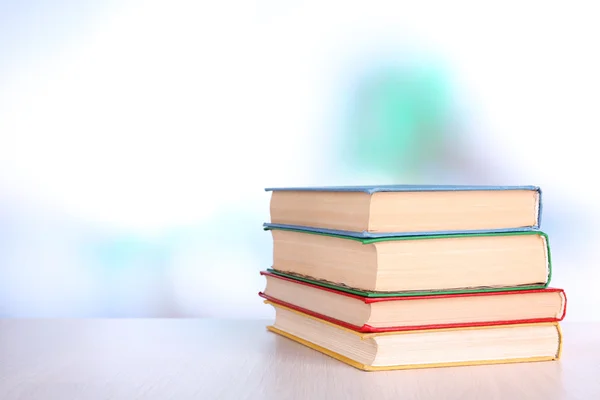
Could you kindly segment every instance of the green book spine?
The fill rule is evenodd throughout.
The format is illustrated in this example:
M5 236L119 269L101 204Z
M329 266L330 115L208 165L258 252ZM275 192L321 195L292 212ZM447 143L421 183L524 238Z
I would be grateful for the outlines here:
M268 227L264 230L289 230L309 234L321 235L335 237L342 239L353 240L366 244L384 241L405 240L422 240L446 238L481 236L504 236L527 235L538 235L544 237L547 248L548 276L545 284L525 285L510 287L482 287L447 290L425 291L385 292L369 292L306 277L282 272L271 268L267 270L274 274L328 288L345 292L365 297L376 298L407 296L441 295L452 294L474 293L487 292L499 292L525 290L540 289L548 287L552 277L552 266L550 249L548 237L544 232L538 231L509 232L499 233L448 234L421 236L407 236L375 238L361 238L318 232L311 232L297 229L279 228L270 228Z

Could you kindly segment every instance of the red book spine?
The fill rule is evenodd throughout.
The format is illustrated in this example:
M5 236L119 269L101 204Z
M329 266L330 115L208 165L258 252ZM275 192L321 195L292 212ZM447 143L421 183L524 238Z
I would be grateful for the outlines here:
M546 318L522 319L468 323L435 324L412 326L399 326L379 328L368 325L359 326L353 325L343 321L323 315L278 299L260 292L259 296L272 302L301 312L306 314L358 332L365 333L395 332L404 331L432 329L458 328L465 327L491 326L500 325L520 324L525 323L536 323L557 322L563 320L566 314L566 297L563 290L558 289L563 293L564 299L563 312L560 318Z

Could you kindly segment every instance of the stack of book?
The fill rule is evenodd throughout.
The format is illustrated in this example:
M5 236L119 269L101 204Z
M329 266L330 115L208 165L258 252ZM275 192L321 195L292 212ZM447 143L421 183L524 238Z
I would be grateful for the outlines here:
M551 276L551 261L547 235L539 230L541 215L541 192L538 187L436 186L398 186L294 188L265 189L272 192L270 207L271 222L263 225L273 236L273 267L260 273L266 277L266 289L259 294L276 310L275 323L267 329L363 370L378 370L555 360L560 357L562 339L559 324L567 310L564 290L548 288Z

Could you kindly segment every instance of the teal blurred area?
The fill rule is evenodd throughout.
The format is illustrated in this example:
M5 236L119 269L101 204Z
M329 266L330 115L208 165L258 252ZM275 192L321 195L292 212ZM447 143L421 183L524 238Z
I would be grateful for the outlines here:
M553 286L564 287L569 295L569 319L598 319L600 296L594 286L600 277L596 263L600 197L594 184L600 167L595 141L600 125L597 115L600 61L593 51L600 29L589 9L528 2L479 5L473 2L347 2L238 1L0 2L0 317L191 317L214 316L250 318L272 316L256 294L265 286L259 271L271 265L271 236L261 228L269 218L269 195L263 187L282 186L404 183L538 185L544 189L543 230L549 234L554 268Z

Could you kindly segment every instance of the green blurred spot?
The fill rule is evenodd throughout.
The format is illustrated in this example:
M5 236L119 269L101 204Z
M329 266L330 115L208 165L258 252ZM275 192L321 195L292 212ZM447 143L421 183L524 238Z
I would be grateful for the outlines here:
M438 156L449 131L448 127L451 102L449 90L449 82L444 71L432 66L420 66L390 69L376 73L359 84L349 118L347 134L349 149L349 158L356 169L391 172L401 170L405 173L415 172L430 160Z

